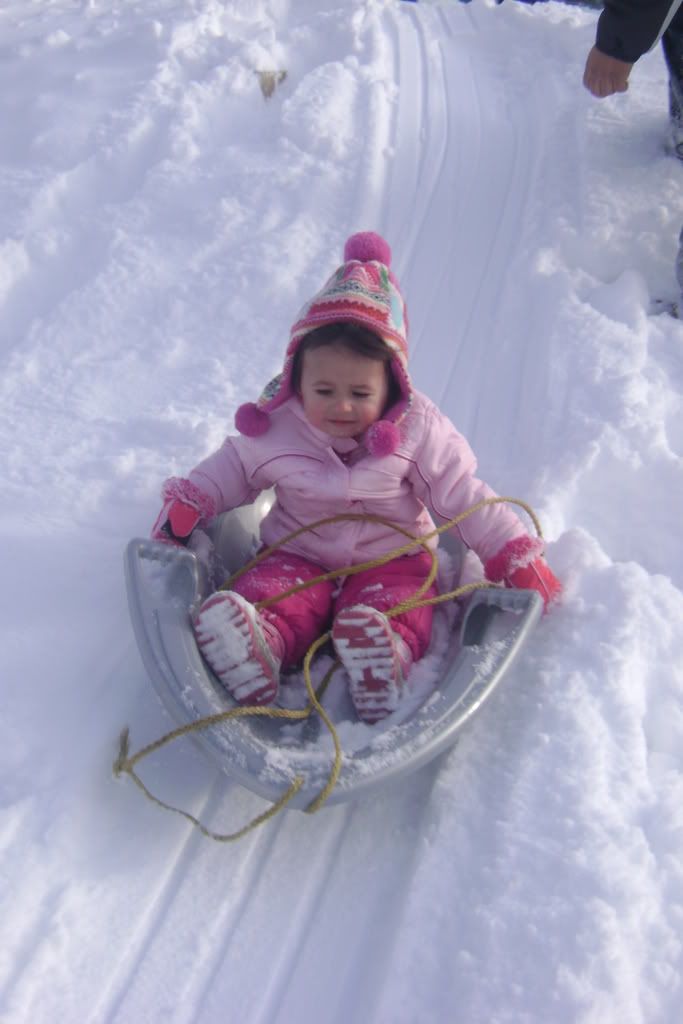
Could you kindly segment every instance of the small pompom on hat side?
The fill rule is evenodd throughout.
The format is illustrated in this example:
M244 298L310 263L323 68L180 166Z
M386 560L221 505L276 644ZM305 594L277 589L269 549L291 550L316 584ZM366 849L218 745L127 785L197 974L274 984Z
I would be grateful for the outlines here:
M291 374L294 357L304 336L317 328L336 323L352 323L370 330L386 344L393 354L390 365L400 393L399 399L366 433L364 440L369 452L378 456L393 454L400 442L400 422L412 402L412 388L407 368L408 358L408 321L406 308L399 284L391 269L391 249L386 240L373 231L356 233L348 239L344 248L344 262L327 281L323 287L301 310L291 330L283 371L267 385L257 402L239 406L235 418L235 426L242 435L253 437L261 436L270 428L270 412L292 397Z

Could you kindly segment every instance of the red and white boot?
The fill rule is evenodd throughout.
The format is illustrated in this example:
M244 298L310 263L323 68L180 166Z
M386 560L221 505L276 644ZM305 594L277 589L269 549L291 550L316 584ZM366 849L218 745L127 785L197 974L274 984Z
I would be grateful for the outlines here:
M372 724L385 717L396 709L405 679L413 661L412 654L402 637L392 630L389 620L382 612L365 605L357 605L345 609L338 613L333 623L332 636L335 649L349 677L351 698L359 718L363 721Z
M200 651L218 678L238 703L260 705L272 703L277 695L283 648L282 638L276 627L262 617L253 605L235 591L219 591L207 598L193 617L194 632Z

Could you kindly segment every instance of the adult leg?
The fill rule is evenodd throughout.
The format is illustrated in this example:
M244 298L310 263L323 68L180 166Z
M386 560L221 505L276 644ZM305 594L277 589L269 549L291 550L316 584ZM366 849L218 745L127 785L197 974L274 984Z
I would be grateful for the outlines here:
M669 73L669 108L671 131L672 148L676 156L683 161L683 6L682 4L662 38L662 45ZM679 318L683 317L683 229L681 229L675 267L679 296L676 308Z
M676 260L675 268L679 294L679 298L676 307L677 315L679 319L683 319L683 227L679 234L679 245Z
M678 10L671 23L662 37L662 45L669 74L669 110L672 144L675 154L683 161L683 5Z

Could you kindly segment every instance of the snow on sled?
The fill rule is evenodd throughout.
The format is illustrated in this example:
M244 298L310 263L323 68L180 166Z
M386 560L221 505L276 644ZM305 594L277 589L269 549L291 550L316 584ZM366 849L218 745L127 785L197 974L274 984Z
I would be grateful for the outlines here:
M326 800L331 803L347 800L420 767L453 744L461 728L492 694L524 644L542 612L542 600L536 592L491 587L467 596L462 614L457 614L453 601L435 613L432 648L413 668L397 711L373 726L358 721L348 696L344 671L338 667L321 701L338 734L343 756L337 782ZM126 547L125 564L128 601L132 623L143 662L166 709L179 727L237 706L199 654L190 623L190 609L213 590L205 566L191 550L137 538ZM327 784L334 752L332 736L315 710L306 720L294 722L261 716L236 718L190 733L212 760L229 776L259 795L274 802L282 799L298 776L304 782L286 806L307 809ZM266 495L252 505L226 514L214 521L210 534L227 573L234 572L254 555L258 542L258 524L271 503ZM283 678L277 705L286 708L304 708L308 700L300 674ZM458 542L446 533L439 544L447 566L459 565L461 554ZM314 686L333 662L332 656L320 655L314 664Z

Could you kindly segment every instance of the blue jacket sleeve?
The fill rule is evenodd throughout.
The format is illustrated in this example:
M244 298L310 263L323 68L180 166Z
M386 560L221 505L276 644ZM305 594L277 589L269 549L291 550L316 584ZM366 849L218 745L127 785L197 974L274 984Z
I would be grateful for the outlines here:
M683 29L683 11L680 0L606 0L603 10L598 20L596 48L607 55L632 64L656 44L665 29L674 18Z

